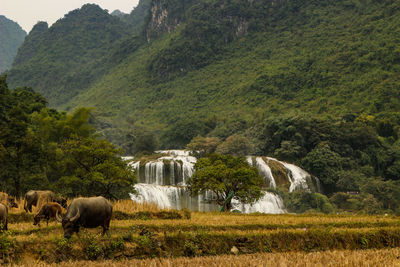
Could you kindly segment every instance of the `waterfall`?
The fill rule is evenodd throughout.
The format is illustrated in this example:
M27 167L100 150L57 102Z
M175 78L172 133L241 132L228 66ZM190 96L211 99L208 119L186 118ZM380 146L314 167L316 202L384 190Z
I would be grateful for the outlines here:
M156 159L143 163L131 157L126 157L123 159L132 161L128 164L137 171L139 183L135 185L137 195L131 194L132 201L141 202L149 202L157 204L161 208L168 208L179 209L186 208L196 211L214 211L218 210L213 193L210 191L192 198L189 193L186 187L186 181L193 175L196 158L190 155L189 151L179 150L163 150L156 153L160 153L160 157ZM274 173L280 172L279 177L286 176L289 183L289 192L300 189L310 190L307 184L307 179L311 178L310 174L295 165L280 161L273 158L265 157L255 157L249 156L245 158L249 164L257 168L260 174L265 180L267 185L271 188L276 188L277 184L270 166L270 162L274 160ZM234 208L246 213L256 212L277 214L286 212L281 198L277 195L270 192L265 192L265 196L253 205L240 203L233 199ZM319 182L316 178L316 186L319 190Z
M203 212L208 211L217 211L218 207L210 199L211 192L207 192L201 195L195 197L191 197L186 187L164 186L153 184L146 184L140 183L135 185L135 188L138 194L129 194L132 200L139 203L151 203L155 204L161 208L165 208L178 209L187 208L193 211L199 211ZM285 213L285 211L282 199L278 196L269 192L265 192L265 196L257 202L251 205L249 204L242 204L235 200L232 200L233 208L239 210L244 213L252 213L256 212L265 213L278 214Z
M256 157L256 167L259 171L261 175L265 178L266 178L267 182L269 182L269 187L276 188L276 183L274 177L273 177L271 169L267 164L262 157Z
M203 212L208 211L217 211L217 206L210 201L206 199L207 195L200 195L196 197L191 197L186 187L168 186L164 186L153 184L149 184L139 183L134 186L138 194L130 194L131 199L136 202L141 203L151 203L155 204L161 208L170 208L179 210L183 208L187 208L194 211L199 211Z
M244 213L252 213L257 212L262 213L277 214L286 213L285 208L283 202L283 201L280 197L275 194L269 192L265 192L265 195L258 201L252 204L243 204L235 200L232 201L232 202L234 209L237 209Z
M295 165L284 162L281 162L289 172L289 176L291 183L290 187L289 188L289 192L292 192L297 189L304 189L309 191L309 189L307 183L307 178L311 177L311 175L302 169L298 167Z

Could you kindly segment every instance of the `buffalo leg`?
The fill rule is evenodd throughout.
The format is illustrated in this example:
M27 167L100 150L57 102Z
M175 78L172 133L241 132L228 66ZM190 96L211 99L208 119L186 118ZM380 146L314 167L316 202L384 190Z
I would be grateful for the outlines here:
M104 236L105 233L109 230L110 220L108 219L109 220L105 220L103 226L103 230L102 235Z

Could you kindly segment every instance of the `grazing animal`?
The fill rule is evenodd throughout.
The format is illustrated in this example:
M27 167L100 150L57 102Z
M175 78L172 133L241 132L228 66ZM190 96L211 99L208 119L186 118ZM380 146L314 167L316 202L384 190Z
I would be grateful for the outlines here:
M112 206L108 200L100 196L98 197L82 198L78 198L74 199L68 207L67 211L63 218L57 213L57 220L61 222L64 230L64 238L70 238L74 232L78 233L81 226L85 228L95 228L101 225L103 229L102 236L106 233L109 228L110 222L112 215Z
M11 196L4 192L0 192L0 202L5 204L6 205L10 208L18 208L18 206L16 202L15 203L15 198Z
M25 194L24 203L24 210L27 212L32 212L32 206L36 206L38 205L38 201L41 200L48 202L56 202L60 204L63 208L67 208L67 200L64 198L58 197L54 192L47 190L48 191L30 190Z
M7 226L8 218L8 208L5 204L1 203L0 204L0 218L1 230L8 230Z
M40 228L40 223L41 219L46 219L47 223L47 227L48 225L49 219L54 218L52 219L56 219L56 214L60 214L62 213L62 209L61 205L55 202L50 202L43 205L40 210L34 217L34 221L33 225L38 225Z

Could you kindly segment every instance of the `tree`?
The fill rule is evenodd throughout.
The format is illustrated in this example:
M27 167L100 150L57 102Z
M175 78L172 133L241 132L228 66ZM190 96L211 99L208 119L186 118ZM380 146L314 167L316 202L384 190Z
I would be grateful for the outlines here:
M338 171L342 170L342 162L343 160L340 155L335 152L331 150L330 146L326 143L321 143L307 155L302 161L303 167L311 173L319 178L325 187L324 187L329 193L335 190L337 179L338 181Z
M235 135L230 136L222 143L217 147L216 152L216 153L223 154L231 154L237 156L245 156L251 154L253 151L253 147L249 140L245 137L245 136L237 134L233 134Z
M31 128L30 121L31 113L45 108L46 100L29 88L19 88L13 91L9 90L6 81L6 76L0 76L0 169L2 170L0 174L0 185L2 189L15 195L20 196L34 176L37 178L35 182L40 182L41 185L46 186L47 182L44 176L42 175L44 163L44 155L39 142L38 137Z
M231 199L235 199L243 203L253 203L261 198L263 195L262 187L264 183L256 168L249 166L245 158L227 155L212 154L205 158L200 158L195 165L195 172L192 177L188 180L188 188L192 195L197 195L209 191L213 192L216 196L217 204L223 206L224 211L229 211L232 207ZM233 198L227 199L231 194L233 194Z
M220 143L221 142L219 138L215 137L209 137L195 136L191 141L186 147L186 150L190 150L191 151L198 157L203 157L208 154L213 153L214 153L217 147Z
M154 132L148 130L142 129L138 129L134 134L134 140L133 147L133 151L132 151L135 155L139 153L142 154L150 154L154 153L154 151L158 149L159 143L157 137Z
M132 191L132 187L135 181L135 175L120 156L122 152L106 140L99 140L91 137L85 138L81 138L76 136L64 142L61 146L64 156L63 161L61 165L63 169L61 170L64 174L56 184L58 187L63 188L65 194L71 196L75 196L79 195L90 196L102 195L108 198L118 199L128 196L128 192Z

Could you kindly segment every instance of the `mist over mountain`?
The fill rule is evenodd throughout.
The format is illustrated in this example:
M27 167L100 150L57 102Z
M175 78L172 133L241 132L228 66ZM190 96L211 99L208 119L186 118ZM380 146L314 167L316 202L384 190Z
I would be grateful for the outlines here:
M25 36L27 35L25 31L15 22L9 19L2 15L0 15L0 73L1 73L10 68L15 57L18 49L24 40Z

